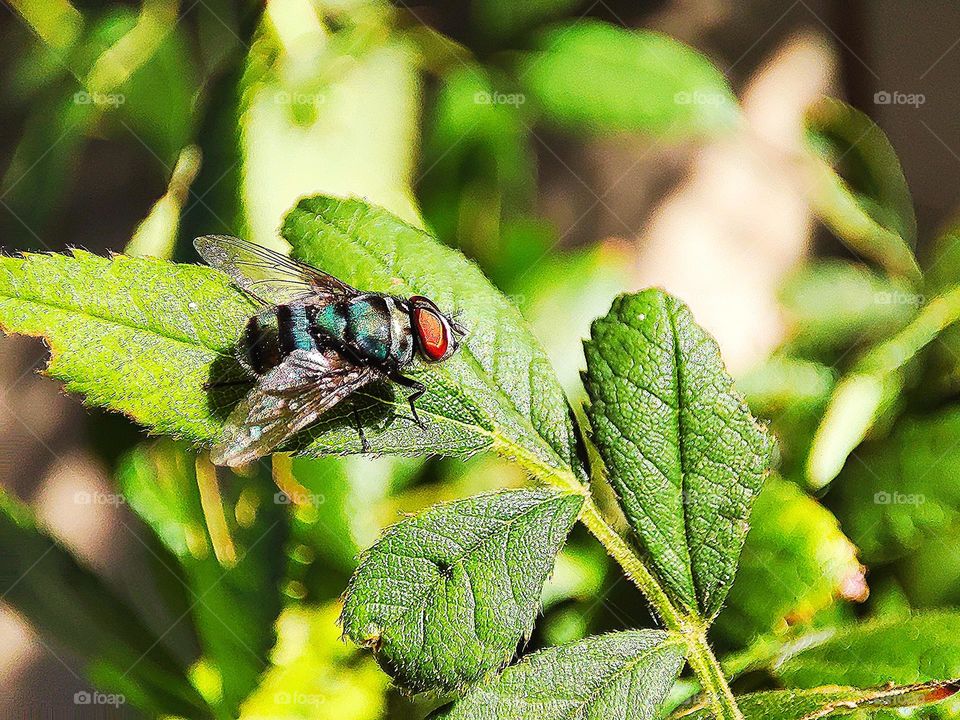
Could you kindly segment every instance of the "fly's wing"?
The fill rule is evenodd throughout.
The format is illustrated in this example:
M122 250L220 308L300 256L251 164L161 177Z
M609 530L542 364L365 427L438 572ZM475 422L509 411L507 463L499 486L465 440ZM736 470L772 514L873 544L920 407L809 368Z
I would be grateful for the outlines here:
M273 251L235 237L223 235L209 235L195 238L194 245L201 257L210 265L226 273L237 286L264 303L279 305L313 296L327 303L352 297L359 294L358 290L328 274Z
M286 440L313 423L325 412L357 390L378 377L377 371L370 367L353 365L336 350L295 350L286 357L282 363L260 378L255 386L229 416L220 439L211 450L211 460L214 464L235 467L252 461L269 453Z

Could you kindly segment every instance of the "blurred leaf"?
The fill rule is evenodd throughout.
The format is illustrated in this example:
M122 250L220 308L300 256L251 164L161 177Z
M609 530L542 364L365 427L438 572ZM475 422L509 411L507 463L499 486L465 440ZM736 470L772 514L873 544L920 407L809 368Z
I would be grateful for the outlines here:
M389 495L422 467L424 460L398 457L292 458L286 454L275 454L273 458L274 479L288 502L291 513L291 538L294 548L290 553L292 563L288 569L288 594L295 590L303 594L297 600L314 603L339 597L356 567L358 554L378 539L382 526L383 507L389 505Z
M908 618L884 618L809 636L786 647L771 670L788 687L811 688L828 683L866 687L887 683L906 684L936 681L949 681L960 677L960 612L929 612L916 614Z
M259 686L244 703L239 716L240 720L311 720L322 717L340 720L378 720L383 717L386 709L385 697L388 681L371 659L362 657L358 651L343 644L336 623L338 611L336 605L325 605L318 608L286 608L277 622L278 643L272 654L272 665L262 678Z
M98 112L94 106L75 102L74 96L62 97L58 92L37 99L30 109L21 135L0 183L0 195L7 210L3 221L5 244L27 249L46 249L43 236L52 219L54 210L62 200L68 187L87 133L95 122Z
M873 347L857 360L851 371L836 387L822 422L815 435L807 462L808 482L813 489L822 488L836 477L844 465L849 454L864 439L883 409L899 391L901 382L900 370L945 329L960 319L960 285L927 302L910 324L884 342Z
M181 152L170 178L167 191L163 197L155 203L149 214L140 224L125 249L126 254L134 256L149 256L161 259L172 259L180 230L180 217L189 194L190 187L199 170L201 160L200 149L192 144Z
M71 255L28 255L22 258L0 257L0 323L5 331L43 337L51 347L51 360L46 373L64 382L69 391L83 393L90 404L117 409L157 432L182 436L194 441L208 441L217 436L223 421L212 407L204 383L210 379L211 367L219 358L228 357L245 322L254 311L249 300L229 285L227 277L209 268L118 255L108 259L77 250Z
M639 132L659 137L680 138L710 134L730 129L738 122L739 112L737 102L722 73L699 52L665 35L645 30L628 30L594 20L579 20L557 26L540 36L537 51L522 57L516 75L528 95L550 121L573 131L596 133Z
M756 423L742 399L734 392L714 340L696 324L687 306L660 290L617 297L608 315L594 322L590 340L584 343L588 369L585 380L591 403L587 410L598 448L631 526L639 536L656 572L688 611L710 619L718 612L730 586L747 530L750 510L766 476L773 442Z
M865 445L844 470L833 491L838 514L851 538L861 549L865 560L870 564L891 561L915 550L927 539L933 539L948 533L952 525L960 520L960 484L951 480L960 476L960 448L956 445L960 434L960 410L952 408L931 415L907 417L900 421L889 437Z
M882 276L861 265L835 260L826 260L805 264L788 278L781 291L781 302L788 314L791 325L789 344L792 351L803 355L831 361L848 351L854 345L881 339L903 328L916 314L925 299L902 280Z
M458 247L477 262L501 288L508 288L515 277L543 255L552 234L532 218L536 196L536 159L530 144L530 131L523 118L523 104L517 94L510 92L508 80L477 64L464 62L445 72L440 79L430 118L426 125L421 163L422 173L417 183L426 221L439 238Z
M4 492L0 494L0 596L46 637L77 654L86 665L86 672L98 686L112 692L122 693L130 704L156 713L201 718L212 717L211 710L186 677L186 668L171 656L161 641L121 599L92 572L78 563L74 556L36 525L29 510Z
M380 541L362 555L360 565L345 594L342 621L345 634L359 644L373 648L381 665L402 685L416 691L435 689L453 690L500 668L513 655L519 642L529 639L544 583L581 506L583 497L549 490L515 490L476 496L465 500L437 505L420 515L391 527Z
M410 222L420 221L410 187L417 134L419 82L411 50L401 41L390 38L385 18L374 12L367 22L358 12L358 25L348 25L333 33L321 13L324 4L301 0L279 0L268 5L251 49L241 83L242 100L240 126L242 152L241 192L249 239L261 245L277 247L277 229L287 211L301 197L312 194L359 195L388 208Z
M443 718L447 720L573 720L581 718L625 718L648 720L657 717L657 710L681 668L685 649L684 641L663 631L635 630L591 637L577 643L549 648L526 657L517 664L507 668L499 677L468 692Z
M767 481L755 504L751 517L751 527L746 539L736 577L725 604L715 623L715 630L736 644L743 645L757 635L770 632L783 633L791 626L807 623L818 612L839 599L864 600L867 592L864 569L857 560L856 548L841 531L836 518L826 509L793 484L774 476Z
M913 708L939 702L955 694L960 686L949 682L901 686L888 686L872 689L863 689L833 685L805 690L781 690L746 694L738 697L737 702L746 720L813 720L820 718L841 716L863 720L870 718L877 720L904 717L897 709ZM714 716L705 711L690 713L677 713L670 717L687 720L709 720ZM909 717L918 717L911 713Z
M83 101L107 111L107 119L115 119L123 127L118 132L127 139L131 133L168 171L191 138L193 131L193 103L198 84L182 29L177 23L179 1L171 0L146 0L138 16L125 8L112 9L103 19L104 32L115 40L92 64L84 80Z
M269 478L258 475L245 479L231 473L229 482L218 484L214 470L205 459L197 460L187 448L169 441L158 441L153 447L136 449L121 464L118 475L120 487L131 507L154 531L183 567L193 622L199 633L205 664L217 671L228 713L234 716L241 702L256 685L258 677L267 665L266 657L274 642L273 625L280 610L281 564L277 562L285 538L284 505L275 502L275 488Z
M563 483L576 482L570 474L578 472L577 437L565 396L544 354L512 305L461 255L385 211L358 201L320 197L304 199L288 216L282 232L300 258L337 276L358 287L406 296L418 294L432 298L444 311L457 313L468 334L455 357L430 368L413 368L408 374L427 385L427 394L417 403L427 429L419 428L406 411L399 410L383 428L368 422L367 438L372 451L403 454L434 453L465 455L490 447L538 471L564 477ZM349 418L342 417L339 425L318 425L312 450L331 452L358 451L361 445Z
M917 232L913 203L896 153L881 129L863 113L837 99L823 98L808 111L806 122L812 174L811 200L820 219L852 250L873 260L890 272L916 282L921 274L913 253Z
M737 380L736 388L743 393L752 413L762 420L770 422L770 427L777 439L778 461L776 465L780 474L794 481L803 483L805 463L814 434L828 403L835 384L834 370L820 363L802 360L786 355L776 355Z
M932 241L924 270L925 291L931 295L941 293L960 283L960 217L951 219ZM931 392L948 396L955 394L960 385L960 329L953 327L945 330L938 340L931 348L925 383Z
M513 294L536 335L543 344L547 355L569 397L584 395L579 372L584 365L581 340L588 336L591 322L609 309L610 298L634 285L632 276L633 250L625 245L608 243L582 251L549 255L543 258L518 282Z

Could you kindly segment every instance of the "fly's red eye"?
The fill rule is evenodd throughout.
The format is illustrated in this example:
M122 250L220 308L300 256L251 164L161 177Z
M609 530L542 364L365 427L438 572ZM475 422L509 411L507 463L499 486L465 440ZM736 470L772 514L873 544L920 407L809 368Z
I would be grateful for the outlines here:
M428 358L435 361L442 359L448 350L448 340L446 327L437 314L426 308L417 308L414 313L416 328L421 344Z

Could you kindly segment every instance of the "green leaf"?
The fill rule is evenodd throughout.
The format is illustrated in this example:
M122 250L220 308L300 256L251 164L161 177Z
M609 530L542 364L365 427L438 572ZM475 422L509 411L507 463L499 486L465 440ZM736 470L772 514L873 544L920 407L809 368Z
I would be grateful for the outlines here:
M897 395L902 384L901 369L947 328L960 320L960 286L956 286L925 304L911 323L884 342L875 346L858 359L849 373L837 386L815 435L807 462L807 476L810 487L820 489L833 480L843 467L849 454L867 435L882 412Z
M956 683L949 682L864 689L832 685L808 690L784 690L750 693L736 698L746 720L812 720L828 717L880 718L879 712L883 712L882 717L890 719L904 717L896 709L913 708L939 702L955 694L959 688ZM670 717L687 720L711 720L714 716L705 710L691 713L677 713Z
M857 453L857 460L844 469L834 488L837 512L851 538L861 549L868 564L888 562L913 552L926 541L940 541L960 518L960 484L943 479L957 477L960 472L960 449L955 445L960 433L960 410L952 408L929 415L904 417L897 425L889 437L865 444Z
M286 536L285 505L276 501L276 489L269 476L259 473L247 479L230 472L228 482L218 483L215 469L204 458L197 459L187 447L162 440L149 448L140 447L123 459L118 474L120 486L132 509L150 526L183 568L190 614L197 629L206 666L216 671L229 714L234 715L266 666L268 652L274 643L273 626L281 608L280 588L282 565L276 562Z
M360 565L345 594L342 622L345 633L357 643L374 648L381 665L403 685L417 691L437 688L455 689L501 667L511 658L519 642L529 638L545 580L581 506L583 497L544 489L497 492L435 506L420 515L391 527L380 541L362 555Z
M172 259L179 234L181 214L188 199L191 185L200 169L201 154L198 146L190 145L182 151L171 174L166 193L154 204L146 218L139 225L125 248L125 254L136 256L149 256L161 259Z
M863 568L858 561L856 548L842 532L835 517L815 500L804 493L794 484L775 476L767 481L755 504L748 533L735 580L722 611L716 620L713 630L739 644L746 644L753 636L771 632L783 633L800 623L807 622L817 613L840 599L864 599L867 591Z
M537 51L523 56L516 74L526 92L549 120L562 127L576 131L595 133L639 132L659 137L677 138L715 133L732 128L740 119L737 102L722 73L708 60L695 50L663 34L642 30L628 30L598 21L582 19L555 27L539 36Z
M960 612L921 612L908 618L886 618L810 635L787 647L772 667L772 672L789 687L810 688L829 683L866 687L888 683L906 684L952 680L960 677Z
M658 708L669 690L683 662L685 646L681 638L660 631L636 630L591 637L577 643L549 648L526 657L519 663L508 668L492 682L476 687L455 704L443 720L571 720L609 718L648 720L656 717Z
M916 240L916 219L910 194L896 153L881 129L864 114L839 100L824 98L809 110L806 120L813 182L810 191L814 208L822 221L855 252L874 260L890 272L917 282L920 272L912 249Z
M410 418L404 393L389 387L394 402L385 404L382 394L360 398L372 450L383 453L468 455L489 447L562 484L575 486L584 475L578 451L578 437L566 399L546 358L517 311L464 257L385 211L356 201L321 197L303 200L286 222L285 233L305 259L361 288L432 297L446 311L457 311L470 333L455 357L435 366L416 365L409 373L428 387L419 404L427 429L422 429ZM48 373L94 404L123 412L156 432L178 435L195 442L209 442L219 437L231 398L204 390L205 382L240 377L234 349L255 306L221 274L209 268L118 256L108 259L77 250L71 255L34 255L0 258L0 324L6 331L45 337L53 353ZM348 406L313 428L314 442L297 446L310 454L356 452L361 448Z
M242 98L239 122L242 163L240 190L248 239L264 246L277 246L277 229L287 212L300 197L313 194L362 195L414 223L419 219L411 188L419 119L420 82L411 48L391 35L384 11L372 5L365 14L339 13L336 23L341 27L334 32L320 5L302 0L268 5L249 53L240 86Z
M836 382L835 371L827 365L778 354L772 357L737 380L736 387L743 393L752 412L759 418L770 423L770 429L776 437L779 454L777 465L779 473L793 481L802 483L805 476L805 464L814 433L821 420Z
M97 576L78 562L75 557L36 525L29 510L4 492L0 493L0 596L51 641L76 653L86 664L87 673L99 687L124 695L131 704L158 714L191 717L212 717L211 710L186 677L186 668L170 654L161 641L125 603Z
M432 298L445 312L455 312L468 332L456 356L432 367L415 366L408 374L425 384L428 392L417 403L427 429L420 428L409 416L404 395L395 392L396 411L384 421L372 410L365 415L369 445L374 452L411 454L428 453L467 455L491 447L531 468L570 479L571 468L579 473L578 439L566 398L546 357L515 308L489 282L476 267L455 250L444 247L426 233L404 223L386 211L355 199L345 200L320 196L302 200L286 219L282 232L300 258L341 278L357 287L405 296L417 294ZM348 417L341 412L334 422L316 427L310 452L354 452L360 449L360 440Z
M121 411L156 432L178 435L194 441L210 441L217 436L224 420L204 387L216 362L229 358L241 330L254 308L250 301L232 287L225 275L204 267L172 264L156 260L114 256L108 260L77 249L72 255L27 255L22 258L0 257L0 325L5 331L43 337L52 349L48 374L64 382L69 391L83 393L90 404Z
M278 643L272 654L271 666L261 679L258 687L244 703L239 716L240 720L311 720L322 717L340 720L378 720L385 716L388 679L370 658L361 657L358 650L342 643L336 626L337 608L331 604L313 608L286 608L277 623Z
M791 328L788 343L793 352L831 362L843 356L853 346L880 340L902 329L916 314L925 299L902 280L881 275L864 266L842 261L829 260L805 264L788 278L781 290L780 299L787 313Z
M725 370L715 341L697 325L686 305L659 290L617 297L608 315L594 322L590 340L585 343L587 366L585 381L591 402L588 413L597 445L631 527L638 534L657 574L687 610L711 618L718 612L731 583L748 526L749 513L767 472L772 444L766 432L756 424L742 399L732 389L732 381Z

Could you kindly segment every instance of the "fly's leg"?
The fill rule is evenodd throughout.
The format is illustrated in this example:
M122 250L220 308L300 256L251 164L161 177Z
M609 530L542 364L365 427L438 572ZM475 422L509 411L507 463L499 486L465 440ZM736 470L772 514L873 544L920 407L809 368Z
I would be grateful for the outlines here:
M425 425L420 418L416 410L415 401L421 397L425 392L426 388L422 383L399 374L391 377L391 380L402 386L414 390L408 397L408 401L414 421L419 425L421 429L425 429Z
M369 453L370 447L363 428L357 408L354 406L353 411L354 418L361 443L361 453Z

